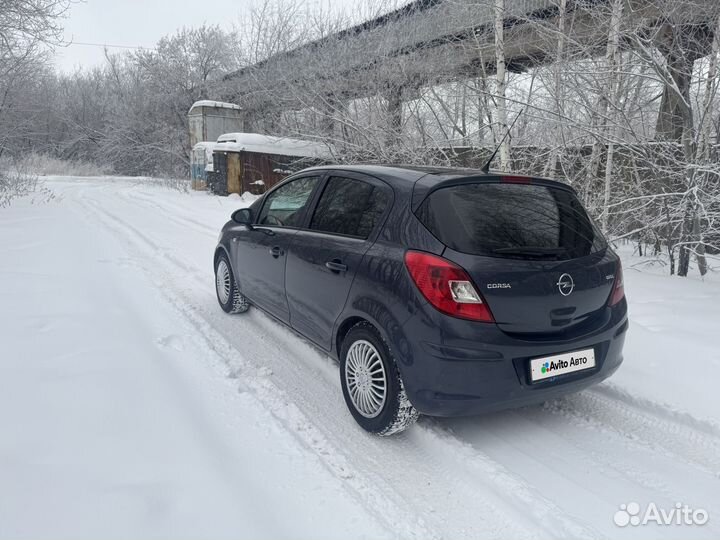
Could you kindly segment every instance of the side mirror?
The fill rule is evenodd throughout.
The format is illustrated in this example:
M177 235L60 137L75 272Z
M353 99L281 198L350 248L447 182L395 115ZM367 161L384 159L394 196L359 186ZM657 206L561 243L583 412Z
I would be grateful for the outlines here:
M231 215L231 219L235 222L242 225L250 226L252 222L252 213L249 208L242 208L237 210Z

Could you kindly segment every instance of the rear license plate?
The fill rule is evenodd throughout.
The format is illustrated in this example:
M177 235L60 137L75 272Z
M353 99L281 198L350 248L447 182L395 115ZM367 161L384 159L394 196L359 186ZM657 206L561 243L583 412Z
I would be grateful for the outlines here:
M534 382L570 373L584 370L592 368L596 365L594 349L581 350L563 354L531 359L530 363L531 381Z

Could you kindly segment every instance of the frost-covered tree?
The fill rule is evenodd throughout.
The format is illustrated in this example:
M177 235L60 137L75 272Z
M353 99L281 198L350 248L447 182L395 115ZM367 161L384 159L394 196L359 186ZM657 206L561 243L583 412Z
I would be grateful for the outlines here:
M24 146L37 132L38 126L43 123L33 98L35 93L49 73L46 52L48 47L61 44L61 27L59 21L67 9L69 0L0 0L0 157L5 165L0 167L0 205L7 204L13 197L33 190L36 182L34 177L7 164L14 151Z

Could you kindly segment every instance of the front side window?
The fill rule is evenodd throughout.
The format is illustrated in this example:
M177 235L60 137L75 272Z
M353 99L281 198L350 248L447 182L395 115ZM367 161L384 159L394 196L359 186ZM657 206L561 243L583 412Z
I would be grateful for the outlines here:
M312 192L320 177L304 177L290 182L271 192L266 198L257 224L288 227L299 227L302 223L304 212L309 202Z
M318 231L364 238L368 237L384 212L388 203L388 192L365 181L341 177L331 177L328 182L321 196L311 222L310 228Z

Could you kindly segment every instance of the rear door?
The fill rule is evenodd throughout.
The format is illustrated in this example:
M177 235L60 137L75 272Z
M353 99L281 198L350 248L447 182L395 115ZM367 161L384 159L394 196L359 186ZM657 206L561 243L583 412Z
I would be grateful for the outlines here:
M243 292L251 301L281 320L285 322L289 322L289 312L285 289L285 282L287 253L295 235L306 218L306 212L313 198L314 190L319 184L321 176L312 175L295 179L281 185L266 195L255 223L252 228L233 238L235 245L237 277Z
M418 217L447 247L442 256L457 263L467 271L486 300L500 328L511 333L546 334L564 331L601 316L607 303L616 271L616 256L609 250L602 236L589 218L571 189L552 184L521 182L505 183L484 181L441 188L431 193L417 211Z
M343 309L355 274L364 254L372 244L382 223L392 204L392 190L388 185L378 179L358 174L345 172L330 175L325 183L307 227L297 233L288 252L286 286L291 326L329 351L333 326Z

